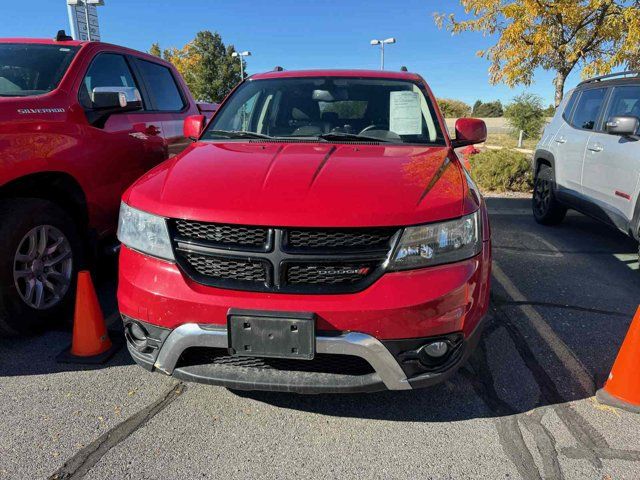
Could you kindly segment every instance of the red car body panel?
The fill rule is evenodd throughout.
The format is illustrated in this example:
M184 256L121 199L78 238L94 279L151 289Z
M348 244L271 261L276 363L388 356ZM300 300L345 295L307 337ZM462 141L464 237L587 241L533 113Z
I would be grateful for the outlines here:
M180 144L184 148L186 143L182 134L182 126L185 116L200 113L183 80L173 66L157 57L122 47L98 42L57 41L44 39L0 38L0 43L45 44L80 47L57 87L51 92L36 96L0 98L0 191L5 185L33 174L52 172L66 174L78 183L86 197L89 225L100 237L115 231L119 202L123 191L136 179L148 170L166 159L173 146ZM120 113L110 116L103 128L96 128L90 124L78 99L78 91L84 75L95 56L104 52L133 56L145 60L149 60L170 68L185 97L186 105L183 111L170 113L147 111Z
M309 144L216 142L196 144L142 177L124 196L124 201L144 210L165 216L223 223L258 225L336 227L413 225L458 217L476 210L479 205L467 205L463 202L464 186L462 170L457 158L452 161L447 147Z

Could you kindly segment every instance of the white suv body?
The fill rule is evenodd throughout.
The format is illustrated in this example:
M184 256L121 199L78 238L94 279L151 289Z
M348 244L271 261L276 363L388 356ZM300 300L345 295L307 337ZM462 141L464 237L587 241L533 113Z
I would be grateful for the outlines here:
M562 220L567 208L574 209L610 224L639 240L640 231L640 72L625 72L584 81L565 96L552 121L547 125L534 155L535 182L533 207L534 215L540 223L553 224Z

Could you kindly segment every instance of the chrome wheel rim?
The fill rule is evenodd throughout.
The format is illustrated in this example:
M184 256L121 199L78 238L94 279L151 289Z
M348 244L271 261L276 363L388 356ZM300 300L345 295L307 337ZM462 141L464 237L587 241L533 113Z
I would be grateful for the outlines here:
M49 225L41 225L30 230L20 242L14 258L13 273L15 285L20 296L25 303L34 309L41 310L50 308L58 304L63 299L71 284L73 265L73 258L71 246L65 235L56 227Z
M534 203L536 211L540 215L544 215L548 210L551 199L551 181L538 179L535 184L534 193Z

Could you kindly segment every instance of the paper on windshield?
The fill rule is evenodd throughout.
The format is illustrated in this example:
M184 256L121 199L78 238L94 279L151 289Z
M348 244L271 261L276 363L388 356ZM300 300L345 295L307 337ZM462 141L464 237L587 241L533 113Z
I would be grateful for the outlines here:
M389 130L399 135L420 135L422 132L422 120L419 93L410 91L395 91L390 93L390 109Z

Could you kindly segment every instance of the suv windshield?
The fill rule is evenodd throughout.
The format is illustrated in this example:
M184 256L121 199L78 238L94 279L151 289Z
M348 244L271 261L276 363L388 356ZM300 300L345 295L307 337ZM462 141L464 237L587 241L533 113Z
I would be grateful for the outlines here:
M0 44L0 96L32 96L46 93L56 88L77 51L78 47L36 44Z
M444 139L432 103L424 90L417 84L410 81L374 78L344 77L315 77L311 78L282 78L246 81L224 104L202 137L203 140L262 138L289 139L314 139L326 141L376 141L407 144L444 144Z

